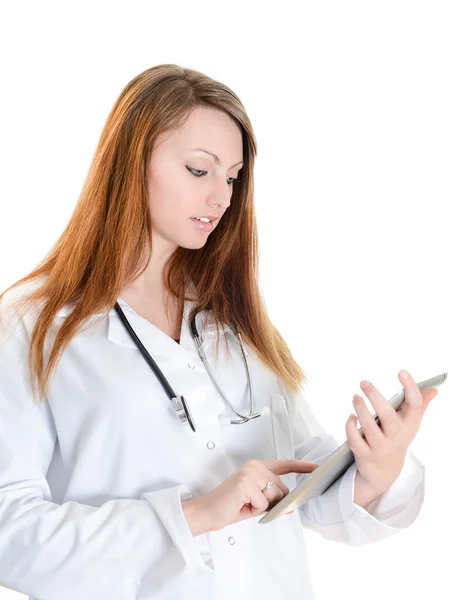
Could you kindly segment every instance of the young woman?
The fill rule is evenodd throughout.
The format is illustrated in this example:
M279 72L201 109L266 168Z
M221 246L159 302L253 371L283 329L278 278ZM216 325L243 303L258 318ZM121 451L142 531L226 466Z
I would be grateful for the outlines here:
M310 472L339 446L314 417L302 390L306 377L267 314L258 284L258 242L253 196L253 169L257 145L250 122L238 97L228 87L196 71L165 63L140 73L124 88L108 117L85 184L71 220L55 246L35 270L2 293L0 369L0 584L42 600L129 600L313 598L302 527L314 529L326 539L356 545L385 538L410 525L418 515L424 496L424 466L407 448L418 430L426 405L438 392L433 388L421 392L411 377L400 379L406 390L405 408L397 414L372 384L365 392L382 421L379 429L361 398L354 405L366 438L359 435L354 414L346 424L347 437L357 461L327 492L266 526L257 521L296 485L298 474Z

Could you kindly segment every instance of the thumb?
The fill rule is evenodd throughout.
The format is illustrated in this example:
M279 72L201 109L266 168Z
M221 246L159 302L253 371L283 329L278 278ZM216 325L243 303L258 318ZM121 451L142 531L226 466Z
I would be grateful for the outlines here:
M423 402L423 406L425 410L429 404L438 394L438 390L435 388L426 388L428 389L422 391Z

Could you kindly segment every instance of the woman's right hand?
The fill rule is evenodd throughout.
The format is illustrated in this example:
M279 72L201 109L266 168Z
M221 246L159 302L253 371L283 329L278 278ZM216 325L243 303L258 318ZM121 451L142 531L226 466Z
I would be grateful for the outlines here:
M278 476L289 473L310 473L320 464L294 459L285 459L263 460L251 459L244 463L241 467L221 484L210 492L195 498L183 500L182 505L186 520L194 537L208 531L216 531L226 526L267 512L284 497L289 493L289 489ZM268 490L262 491L268 481L274 479L274 484Z

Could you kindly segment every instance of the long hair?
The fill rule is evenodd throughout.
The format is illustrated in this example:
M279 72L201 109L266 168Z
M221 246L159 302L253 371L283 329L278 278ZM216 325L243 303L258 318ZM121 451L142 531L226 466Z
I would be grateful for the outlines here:
M243 140L243 164L238 181L234 185L230 206L201 249L177 248L166 263L163 277L181 315L190 281L195 286L196 296L189 317L197 310L211 310L216 327L223 323L240 328L243 341L294 393L299 392L307 379L276 327L270 321L258 282L258 237L254 201L254 162L257 151L257 144L249 118L238 96L225 85L197 71L172 64L161 64L145 70L130 81L119 95L108 116L72 217L59 239L35 269L1 293L0 298L10 289L30 281L39 282L30 293L15 300L13 310L40 307L30 340L28 366L33 395L46 396L48 384L65 347L93 315L106 315L113 308L122 289L144 272L149 262L152 245L151 220L148 208L147 167L152 150L163 135L182 126L195 108L199 106L221 110L232 118L240 128ZM68 304L74 307L58 330L46 366L43 365L46 336L58 311Z

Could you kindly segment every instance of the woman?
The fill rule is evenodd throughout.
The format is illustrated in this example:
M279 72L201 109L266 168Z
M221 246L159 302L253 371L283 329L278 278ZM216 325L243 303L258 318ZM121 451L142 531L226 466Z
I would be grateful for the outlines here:
M0 584L42 600L222 599L313 598L303 538L303 526L315 530L326 539L356 545L385 538L410 525L418 515L424 496L424 466L406 449L416 433L427 403L437 394L434 388L420 392L412 378L407 378L404 410L396 413L373 385L367 393L384 425L380 430L361 398L355 407L367 440L359 435L354 414L345 426L356 460L352 467L322 495L266 526L257 521L296 485L297 474L310 472L339 446L317 421L301 391L306 378L267 314L258 285L258 241L253 199L253 168L257 147L250 122L238 97L224 85L200 73L174 65L159 65L138 75L123 90L108 117L85 184L71 220L55 246L37 268L1 294L2 322L0 377ZM222 396L201 359L190 326L193 318ZM165 390L145 356L146 349L175 392ZM248 361L254 404L252 409L245 357Z

